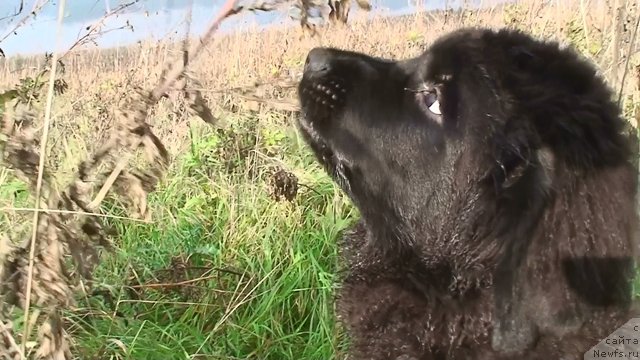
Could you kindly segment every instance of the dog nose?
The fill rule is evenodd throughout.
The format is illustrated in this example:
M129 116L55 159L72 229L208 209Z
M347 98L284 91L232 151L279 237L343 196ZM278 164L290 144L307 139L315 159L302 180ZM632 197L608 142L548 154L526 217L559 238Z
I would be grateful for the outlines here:
M331 55L330 51L324 48L314 48L308 53L304 67L304 71L305 75L312 76L316 77L326 75L331 69Z

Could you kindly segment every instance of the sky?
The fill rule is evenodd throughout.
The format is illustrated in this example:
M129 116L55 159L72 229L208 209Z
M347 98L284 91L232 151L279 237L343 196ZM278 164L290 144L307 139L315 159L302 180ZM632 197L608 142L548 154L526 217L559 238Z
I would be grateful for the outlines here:
M57 17L59 0L50 0L38 13L36 17L31 16L13 35L12 31L16 24L30 13L36 3L40 3L44 0L24 0L24 9L20 15L0 20L0 48L8 57L20 54L24 55L65 50L86 32L85 28L100 19L107 11L132 0L66 0L65 13L61 35L57 43ZM188 7L193 4L191 32L195 35L202 34L225 0L139 0L136 4L120 15L109 18L104 25L103 30L119 28L129 22L135 30L122 30L112 31L100 36L96 45L102 48L132 44L142 39L161 39L171 35L177 38L183 35ZM288 24L295 25L289 17L286 5L282 10L271 12L242 13L224 21L219 31L234 31L257 26L261 27ZM419 8L413 4L414 0L371 0L374 11L368 15L381 14L396 15L410 13L418 9L430 10L444 7L446 0L424 0L425 5ZM0 0L0 19L15 13L20 4L20 0ZM452 7L458 6L456 1L448 0L447 6ZM353 2L351 13L358 12L357 5Z

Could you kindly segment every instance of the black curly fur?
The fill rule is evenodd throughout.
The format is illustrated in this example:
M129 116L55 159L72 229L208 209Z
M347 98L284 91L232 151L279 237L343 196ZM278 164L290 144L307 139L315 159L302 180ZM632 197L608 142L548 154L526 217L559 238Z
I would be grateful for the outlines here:
M634 273L637 233L635 201L637 189L636 143L632 141L609 89L591 64L572 51L513 30L460 29L439 39L417 58L399 61L374 58L364 54L325 48L311 50L299 88L303 114L299 128L317 157L359 209L363 219L341 240L341 253L347 269L337 299L338 316L346 326L351 342L350 359L420 360L425 359L582 359L582 354L632 316L631 285ZM440 103L441 116L426 109L436 97Z

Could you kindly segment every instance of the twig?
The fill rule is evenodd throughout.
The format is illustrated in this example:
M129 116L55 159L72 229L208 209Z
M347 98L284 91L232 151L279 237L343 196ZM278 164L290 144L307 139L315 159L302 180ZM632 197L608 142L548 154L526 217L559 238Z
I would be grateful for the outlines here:
M132 285L127 287L134 289L149 288L168 288L182 286L191 284L196 282L203 281L211 279L218 277L218 274L214 274L212 275L205 276L194 279L191 279L173 283L156 283L148 284Z
M192 90L195 90L208 93L225 93L243 91L247 91L258 88L266 86L273 86L277 87L281 89L289 89L298 87L298 82L294 81L282 80L281 81L275 80L270 80L272 81L258 82L251 85L247 85L230 87L213 89L201 88L192 88Z
M235 94L236 97L243 99L247 101L251 101L268 105L277 110L284 111L296 112L300 110L300 105L298 101L293 99L276 100L272 99L266 99L261 97L250 95Z
M243 288L240 291L240 282L245 278L242 276L234 294L238 294L238 299L231 299L231 305L225 311L225 312L212 329L209 334L196 351L196 353L199 353L205 345L218 330L227 319L239 308L253 298L252 296L255 291L283 265L283 262L280 262L268 273L258 281L254 287L252 287L240 300L240 295L246 290L253 279L253 277L249 279ZM234 305L233 301L239 301Z
M2 207L0 210L2 211L25 212L31 212L54 213L59 214L80 215L98 217L113 219L124 220L146 223L153 223L149 221L141 219L137 219L129 217L89 212L81 211L75 211L55 209L43 209L16 207Z
M57 51L54 51L52 57L52 70L49 79L49 85L45 110L43 129L40 143L41 147L39 162L37 182L36 183L35 206L36 210L40 208L41 193L45 162L47 144L51 119L51 111L53 100L56 69L58 64L57 57ZM38 230L38 222L40 211L35 211L33 217L33 228L30 246L26 293L24 313L24 323L29 325L29 315L33 275L35 248ZM66 0L60 0L58 11L57 32L57 41L58 43L62 32L62 24ZM22 338L22 353L26 352L27 335Z
M301 183L297 184L301 187L306 188L314 192L318 195L322 197L324 195L319 192L319 191L312 187L303 183Z
M104 199L114 183L117 179L119 175L126 166L131 156L132 155L128 154L119 159L116 165L111 173L102 186L95 198L87 205L88 209L93 210L97 209L97 208ZM139 138L136 143L132 148L136 149L142 142Z
M59 58L63 58L67 56L72 50L81 45L85 43L89 40L91 36L98 34L101 35L108 32L108 31L98 33L98 29L102 26L107 19L132 6L139 2L141 0L133 0L128 3L122 4L110 11L104 15L96 22L88 27L87 33L83 36L77 39ZM126 26L117 29L122 29L128 27Z
M11 351L16 352L20 360L25 359L24 351L19 348L15 340L11 333L10 329L6 326L2 320L0 320L0 333L3 336L1 337L6 344L8 349Z
M618 97L618 102L617 100L618 107L620 107L622 99L624 86L626 78L629 68L629 63L632 56L632 49L635 43L637 34L638 33L638 29L640 25L640 11L637 16L636 21L634 32L631 40L629 44L629 48L627 54L624 68L621 82Z
M622 33L623 29L622 24L623 14L623 10L626 5L626 0L614 0L613 17L613 38L611 43L612 47L612 63L613 65L611 75L611 80L614 87L618 85L618 76L619 70L618 68L620 60L620 43L622 39Z
M585 39L585 43L586 43L588 47L590 43L589 36L589 30L587 22L586 11L587 6L588 8L588 3L585 7L584 0L580 0L580 7L582 20L583 24L583 28Z
M20 27L24 26L24 25L31 15L34 15L38 13L49 1L50 0L44 0L40 3L36 2L32 10L28 15L23 18L8 32L1 38L0 39L0 43L2 43L7 38L11 35L15 33Z
M202 266L187 266L186 265L185 270L206 270L205 273L209 272L214 271L231 274L239 276L243 276L241 275L243 274L238 271L229 269L214 267ZM161 269L157 271L161 272L174 271L174 269Z
M217 307L220 305L211 303L212 304L206 303L187 302L179 301L163 301L151 300L129 299L119 299L116 304L116 307L123 303L134 303L158 305L178 305L189 306L212 307Z
M146 105L147 109L151 106L155 104L169 91L176 81L180 79L183 75L188 63L189 59L183 58L178 61L175 61L171 64L167 73L159 83L148 93ZM202 51L213 35L217 30L224 19L236 13L232 8L236 0L228 0L219 14L212 22L204 35L200 38L200 42L193 45L189 52L191 55L191 60L195 59ZM101 189L98 195L90 204L94 206L99 203L106 194L111 185L108 180ZM110 173L109 179L117 179L128 159L123 161L119 161L118 166ZM138 145L142 141L138 139Z
M0 22L1 21L14 17L18 16L23 11L24 7L24 0L21 0L18 8L15 13L4 17L0 18Z
M210 24L205 33L200 39L200 41L192 46L189 52L191 61L195 60L200 54L213 35L218 29L224 19L236 13L233 8L235 0L227 0L219 13ZM180 77L188 64L183 61L177 61L172 64L164 79L151 91L150 100L157 102L171 87Z

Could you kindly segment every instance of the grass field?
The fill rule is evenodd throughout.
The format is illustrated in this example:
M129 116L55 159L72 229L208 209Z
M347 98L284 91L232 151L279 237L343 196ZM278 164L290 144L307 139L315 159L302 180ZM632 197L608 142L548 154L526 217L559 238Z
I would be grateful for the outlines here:
M241 33L217 39L191 67L219 122L212 127L185 112L184 102L164 99L147 119L170 153L171 161L167 174L147 200L151 215L148 221L130 218L118 197L108 197L100 209L108 223L116 230L111 251L103 251L92 281L80 283L74 290L75 304L64 309L63 320L73 354L79 359L339 359L346 342L333 316L333 288L337 271L335 239L357 218L357 212L316 163L294 127L296 111L280 110L282 104L292 104L295 81L300 73L306 52L316 45L331 45L397 58L416 55L438 35L462 26L513 26L574 45L595 62L617 90L622 81L627 53L632 49L623 91L624 114L635 126L640 102L640 46L631 45L633 22L616 39L609 2L593 2L564 1L546 5L533 1L481 11L414 15L395 20L380 18L367 22L355 17L348 28L322 28L319 38L304 37L298 28ZM115 113L132 86L153 87L166 61L179 54L179 44L145 43L133 47L104 51L78 50L65 57L67 92L55 97L46 166L60 187L69 182L80 161L93 154L115 126ZM0 167L1 232L15 244L31 233L33 198L32 190L7 167ZM43 58L9 59L0 64L1 88L11 88L41 68ZM293 201L275 201L270 183L279 169L295 175L300 185ZM15 329L23 329L19 310L12 309ZM634 20L640 11L629 4L628 17Z

